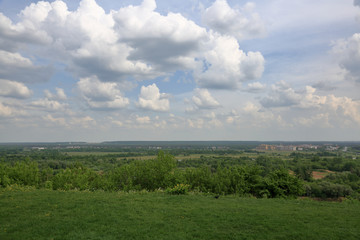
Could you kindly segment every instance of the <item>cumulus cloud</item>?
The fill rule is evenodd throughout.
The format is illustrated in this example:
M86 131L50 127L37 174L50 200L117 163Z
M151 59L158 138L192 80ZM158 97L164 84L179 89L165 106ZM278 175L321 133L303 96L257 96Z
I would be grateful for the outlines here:
M289 86L283 81L281 81L271 86L271 93L267 96L263 98L260 102L263 106L267 108L276 107L287 107L295 105L297 105L300 101L302 97L300 94L296 93L294 89L293 89Z
M316 88L310 86L306 86L304 92L300 93L301 97L301 101L299 103L299 107L304 108L318 108L322 105L326 104L327 98L327 96L323 96L317 95L315 94L316 90Z
M304 90L296 91L283 82L281 82L276 85L274 85L272 91L269 96L268 96L259 101L265 109L283 107L282 111L285 115L290 114L290 116L296 116L300 110L310 117L301 116L292 120L303 125L315 124L319 123L319 119L327 119L327 126L335 126L347 124L347 125L351 126L351 124L360 124L360 101L352 99L348 97L340 97L332 94L324 96L316 94L316 89L310 86L306 86Z
M261 77L264 66L264 59L260 52L244 52L240 49L236 39L230 35L225 36L203 28L180 14L169 12L166 16L156 12L156 2L152 0L144 0L142 4L136 6L130 5L108 13L93 0L82 0L75 11L69 11L66 4L60 0L50 3L41 1L30 5L21 12L19 22L14 24L5 16L1 14L0 34L9 44L14 43L13 51L30 44L37 44L39 57L56 60L66 65L68 69L81 79L96 75L100 81L109 82L122 82L132 80L150 79L160 76L166 76L178 70L194 72L194 77L199 86L205 88L212 88L233 89L238 87L241 82ZM36 66L28 59L18 53L3 51L0 55L0 78L24 82L37 81L45 81L51 72L49 67ZM17 59L9 64L5 59ZM232 9L237 17L240 13ZM249 23L244 27L249 31Z
M27 15L24 11L19 15L22 21L14 25L12 21L1 13L0 14L0 78L6 79L19 82L43 82L49 80L53 72L52 66L39 66L33 63L33 61L28 58L24 57L18 52L20 48L30 44L48 44L50 41L50 37L37 25L32 23L27 19ZM41 2L47 4L49 3Z
M187 123L190 128L196 128L200 129L204 127L205 121L201 118L197 118L199 119L189 119L188 118Z
M212 29L222 34L233 36L239 40L256 38L264 36L266 32L265 29L265 25L262 20L258 14L253 12L255 5L254 3L248 3L241 9L231 8L228 4L226 0L216 0L210 7L205 10L202 16L202 19L205 24Z
M46 122L52 124L50 125L58 126L62 126L68 128L78 127L87 128L96 124L96 121L92 118L88 116L83 117L77 116L73 116L65 118L66 117L59 117L49 114L46 115L41 118Z
M245 89L245 91L252 93L257 93L263 91L265 88L267 86L259 82L255 82L253 83L249 83Z
M136 122L140 124L149 124L151 120L149 116L145 116L143 117L137 116L136 118Z
M67 97L63 89L61 88L56 88L56 93L54 94L52 93L48 90L44 90L45 97L49 99L62 100L66 100L67 98Z
M360 33L355 33L353 36L347 39L342 39L337 41L333 47L333 51L338 58L340 67L346 70L347 72L347 76L350 80L354 80L355 81L360 82L360 67L359 69L360 63Z
M15 98L24 99L31 97L32 93L32 91L23 84L18 82L1 79L0 80L0 96Z
M211 129L215 128L219 128L223 126L223 123L218 119L217 115L213 112L210 113L202 117L199 117L185 120L187 121L187 125L191 128L199 128L197 129L207 128Z
M67 108L68 104L59 102L59 101L47 99L48 98L43 98L45 99L39 99L31 102L30 105L31 106L37 108L42 109L46 111L63 111Z
M32 4L21 12L20 17L22 21L14 25L11 20L0 12L0 49L8 51L13 52L17 50L24 44L29 43L46 44L50 42L51 38L47 34L47 33L39 28L39 21L35 22L34 21L38 20L34 17L31 19L28 18L31 13L31 9L36 5L32 3ZM39 2L39 6L49 5L49 3L45 2ZM40 13L37 11L32 14L33 16Z
M333 86L329 84L330 83L324 81L320 81L320 82L315 83L311 86L314 88L318 90L327 91L331 91L336 89L337 88Z
M283 81L281 81L272 86L272 89L269 95L260 100L261 105L266 108L287 107L310 108L318 108L326 102L327 97L318 95L315 94L316 90L315 88L310 86L306 86L304 90L296 91L288 85Z
M306 106L308 110L311 107L307 104L312 101L311 108L316 108L316 111L309 111L306 117L302 116L298 118L294 118L294 121L302 125L307 126L316 125L321 127L346 126L360 125L360 102L347 97L338 97L332 94L327 96L310 95L308 94L308 97L306 97L302 100L301 105Z
M12 115L13 113L13 109L11 107L4 105L1 101L0 104L0 117L8 117Z
M165 71L180 69L186 69L191 68L195 61L194 56L199 49L199 42L207 39L207 33L205 29L197 25L192 21L187 19L180 14L173 13L171 12L164 16L155 11L157 3L153 0L146 0L139 6L131 6L124 8L113 14L116 23L115 26L116 31L119 35L119 39L133 48L130 52L129 59L143 61L149 64L154 70Z
M341 119L346 121L345 122L345 123L350 121L349 125L351 125L353 121L354 122L358 124L360 124L360 102L347 97L337 97L333 95L328 95L325 103L327 108L328 108Z
M195 106L195 109L211 109L218 108L220 105L218 101L213 97L207 89L200 89L198 88L194 90L194 95L192 98L192 102Z
M101 82L97 77L93 76L88 78L82 78L77 84L78 89L83 98L85 99L90 108L102 110L100 109L115 109L122 108L126 107L129 103L128 98L123 97L117 83L105 82Z
M40 66L34 65L31 60L22 56L18 53L12 53L4 50L0 50L0 78L21 82L26 82L30 83L35 82L43 82L49 80L51 76L53 71L50 66Z
M141 89L138 102L138 106L144 109L146 109L156 111L168 111L169 109L169 105L168 94L163 93L159 93L161 92L155 83L146 87L142 85Z
M308 127L314 126L315 125L324 128L334 127L330 124L329 113L321 113L319 114L313 115L306 118L307 117L301 117L293 120L298 124L301 125Z
M238 43L235 38L231 37L214 34L210 40L205 45L208 50L204 52L203 64L203 68L195 71L194 77L198 85L203 88L226 89L232 90L240 88L242 82L257 79L261 77L264 70L264 58L260 52L250 52L246 53L241 50Z

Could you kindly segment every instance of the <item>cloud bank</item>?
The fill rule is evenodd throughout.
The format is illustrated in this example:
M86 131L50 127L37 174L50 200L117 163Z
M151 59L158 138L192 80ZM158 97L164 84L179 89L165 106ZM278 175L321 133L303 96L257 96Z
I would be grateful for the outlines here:
M198 85L203 88L212 88L231 89L238 88L242 82L260 78L264 68L264 59L260 52L245 52L241 50L235 36L242 32L252 32L253 18L250 23L238 24L232 23L226 32L208 30L178 13L169 12L166 16L156 12L156 2L152 0L145 0L138 6L130 5L107 13L93 0L82 0L76 10L69 11L66 4L61 0L57 0L51 3L45 2L32 3L20 13L20 22L14 23L1 13L0 35L3 48L0 52L0 78L21 82L41 82L49 80L53 70L50 65L46 66L37 63L37 58L44 58L65 64L70 72L79 78L88 78L94 76L101 82L115 82L138 81L168 75L180 70L194 73L193 77ZM217 1L205 12L204 19L210 19L217 12L231 10L225 1ZM31 60L20 53L27 47L36 46L37 53ZM243 23L248 21L242 16L239 11L234 11L229 21L233 22L239 18ZM213 23L221 24L221 19L215 17ZM233 27L240 25L239 29Z

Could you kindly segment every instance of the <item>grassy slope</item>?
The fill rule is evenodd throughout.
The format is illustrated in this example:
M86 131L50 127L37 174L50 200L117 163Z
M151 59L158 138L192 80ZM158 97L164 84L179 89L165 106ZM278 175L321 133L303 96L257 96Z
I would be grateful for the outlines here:
M68 192L37 190L25 191L6 191L0 192L0 239L360 239L360 202L333 203L329 202L318 202L303 200L264 199L241 198L232 196L222 197L216 199L211 196L199 195L172 196L164 193L140 193Z

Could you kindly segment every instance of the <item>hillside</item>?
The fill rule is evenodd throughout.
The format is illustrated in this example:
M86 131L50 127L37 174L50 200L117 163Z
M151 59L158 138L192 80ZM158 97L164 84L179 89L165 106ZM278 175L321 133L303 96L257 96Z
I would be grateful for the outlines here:
M217 199L212 195L201 194L177 195L170 195L163 192L150 192L143 191L130 193L97 191L93 192L38 190L31 188L19 190L8 188L0 191L0 239L359 239L360 235L359 223L360 201L331 202L302 200L240 198L232 195L221 197Z

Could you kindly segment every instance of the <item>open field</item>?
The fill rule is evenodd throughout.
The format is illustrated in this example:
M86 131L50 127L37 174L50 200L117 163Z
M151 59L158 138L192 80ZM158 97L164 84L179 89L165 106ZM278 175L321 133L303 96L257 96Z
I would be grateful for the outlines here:
M64 154L71 156L87 156L92 155L96 156L111 155L123 154L123 152L64 152Z
M322 179L332 173L335 173L332 171L327 170L323 170L321 171L313 171L312 174L314 179Z
M256 153L243 153L241 152L237 154L227 154L221 155L214 153L206 153L190 154L182 155L184 154L175 155L174 157L178 160L184 160L199 159L202 157L208 157L206 158L224 156L231 158L242 157L256 158L260 155ZM69 156L104 156L108 156L113 155L113 156L125 154L122 152L65 152L63 153ZM261 155L266 156L273 157L277 157L288 160L289 159L289 152L271 151L273 152L267 152L261 153ZM157 154L155 153L152 155L145 155L122 157L118 157L118 159L128 159L145 160L152 159L156 158Z
M359 221L360 209L360 202L356 201L334 202L319 202L307 200L264 199L242 198L231 196L221 197L217 200L211 195L170 195L160 192L140 192L134 193L112 192L88 192L68 191L68 192L31 189L27 191L12 191L8 189L0 191L0 239L360 239Z

